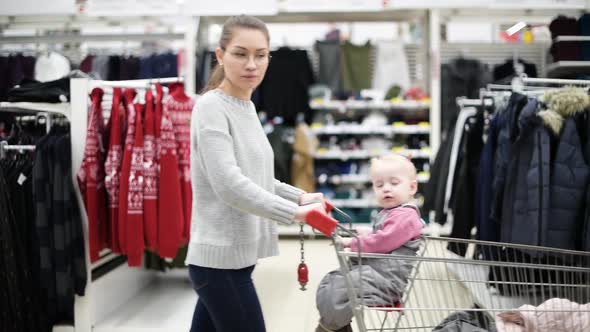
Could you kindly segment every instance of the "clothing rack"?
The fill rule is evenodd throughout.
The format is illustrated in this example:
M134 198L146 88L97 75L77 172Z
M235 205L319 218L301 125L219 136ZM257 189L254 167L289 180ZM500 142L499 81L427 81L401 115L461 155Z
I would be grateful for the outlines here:
M177 83L184 82L184 77L168 77L166 78L146 79L132 80L110 81L106 81L96 80L90 81L89 86L89 91L96 87L123 88L144 89L150 87L150 85L160 83L160 84Z
M534 78L522 77L523 82L525 83L548 84L571 85L586 85L590 86L590 80L584 80L566 79L562 79L540 78Z
M470 99L462 97L458 97L456 101L457 105L462 108L465 107L469 107L488 106L493 106L493 102L491 100L487 99Z
M14 150L21 151L34 151L36 147L35 145L9 145L7 141L3 141L1 142L0 143L0 159L2 159L6 158L6 151Z
M75 304L75 332L90 332L108 318L114 308L119 308L132 298L136 296L146 287L157 278L158 272L149 270L127 267L124 263L123 257L106 251L101 254L101 259L94 264L90 263L89 255L88 218L84 210L82 216L86 252L87 272L89 279L84 297L76 297ZM70 85L71 119L70 128L72 135L72 166L74 179L82 163L88 123L88 112L90 104L89 94L95 88L126 88L145 89L156 83L164 84L169 83L184 82L183 77L169 77L167 78L120 81L108 81L94 80L87 78L73 78ZM80 206L84 208L77 181L73 181L79 197ZM92 275L98 273L100 269L100 279L93 280Z

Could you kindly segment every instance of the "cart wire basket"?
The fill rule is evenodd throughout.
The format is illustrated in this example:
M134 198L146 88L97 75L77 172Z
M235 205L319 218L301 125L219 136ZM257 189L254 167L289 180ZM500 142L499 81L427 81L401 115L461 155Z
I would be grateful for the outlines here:
M348 228L338 225L332 236L341 271L345 277L348 296L358 331L508 331L512 332L519 331L590 331L590 303L590 285L590 253L533 246L437 237L424 237L417 253L413 255L363 253L360 247L357 253L342 249L336 240L337 236L357 236ZM371 276L375 264L387 270L410 266L409 272L403 280L394 284L374 284L379 276ZM353 272L360 270L360 275Z

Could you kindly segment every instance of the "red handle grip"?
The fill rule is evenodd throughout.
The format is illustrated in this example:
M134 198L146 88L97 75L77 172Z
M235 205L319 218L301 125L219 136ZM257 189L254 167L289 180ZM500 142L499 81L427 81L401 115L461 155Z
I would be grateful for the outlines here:
M326 200L325 201L326 209L326 213L329 213L333 210L334 206L332 203Z
M321 212L316 210L311 210L306 216L306 222L311 226L321 232L325 235L329 237L331 236L338 224L337 220Z

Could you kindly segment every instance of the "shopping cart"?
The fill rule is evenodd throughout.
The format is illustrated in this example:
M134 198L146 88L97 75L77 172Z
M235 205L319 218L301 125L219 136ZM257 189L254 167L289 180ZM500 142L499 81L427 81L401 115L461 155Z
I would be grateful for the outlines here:
M590 305L578 307L566 301L545 301L556 298L565 299L581 304L590 303L590 253L534 246L436 237L425 237L416 255L382 254L363 253L361 247L357 253L344 250L335 240L337 236L347 235L357 237L350 229L318 215L316 224L329 223L327 235L333 239L341 270L345 277L348 295L358 331L433 331L449 325L457 328L442 331L461 331L462 324L471 324L472 328L465 331L495 331L495 323L498 314L515 313L526 319L520 323L543 325L548 317L557 318L553 327L542 331L590 331ZM363 269L363 261L381 260L381 264L390 264L394 268L402 262L413 265L400 299L380 305L369 304L366 299L371 297L363 292L371 288L362 277L360 283L349 276L352 269ZM507 331L526 331L522 328Z

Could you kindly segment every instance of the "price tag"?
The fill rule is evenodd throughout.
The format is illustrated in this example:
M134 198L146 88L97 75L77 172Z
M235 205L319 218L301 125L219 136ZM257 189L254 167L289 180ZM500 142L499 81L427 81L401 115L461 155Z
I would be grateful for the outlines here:
M27 177L23 174L21 173L18 178L17 181L18 184L22 186L23 184L27 179Z

